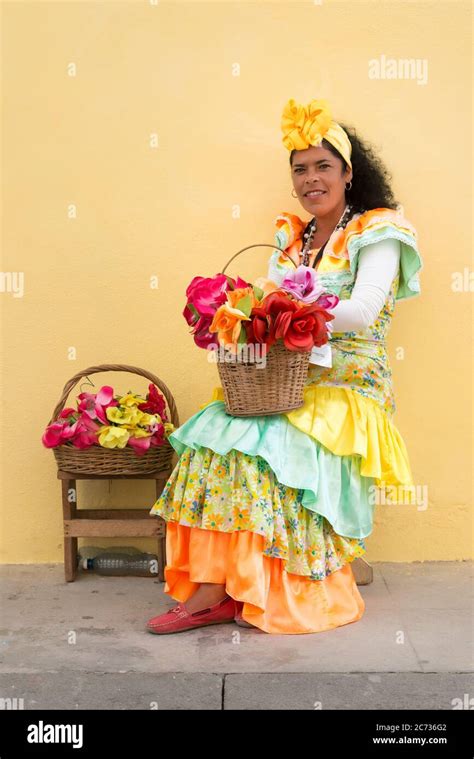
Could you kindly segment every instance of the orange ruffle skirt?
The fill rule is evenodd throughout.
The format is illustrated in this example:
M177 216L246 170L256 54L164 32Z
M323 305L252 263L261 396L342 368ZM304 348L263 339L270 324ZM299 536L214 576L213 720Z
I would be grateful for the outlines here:
M299 634L320 632L357 621L364 614L365 604L356 584L350 561L321 581L286 572L282 559L264 555L264 536L248 530L229 532L203 529L168 521L166 536L167 562L165 568L165 592L178 601L186 602L202 583L216 583L225 585L228 595L243 603L242 615L244 619L267 633L280 634Z

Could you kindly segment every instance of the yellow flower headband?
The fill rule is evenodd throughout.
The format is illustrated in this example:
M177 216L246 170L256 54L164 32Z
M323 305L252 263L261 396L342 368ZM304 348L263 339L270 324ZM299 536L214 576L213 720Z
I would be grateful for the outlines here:
M351 159L352 147L346 131L337 123L333 120L328 102L323 99L314 99L306 106L300 104L291 98L284 107L281 120L281 127L283 134L283 144L290 151L294 149L299 150L305 149L311 146L319 146L323 138L334 146L344 159L351 169L352 167Z

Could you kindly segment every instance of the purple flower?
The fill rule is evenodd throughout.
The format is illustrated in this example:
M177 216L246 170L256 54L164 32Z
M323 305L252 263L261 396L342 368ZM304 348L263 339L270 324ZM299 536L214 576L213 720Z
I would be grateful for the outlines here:
M286 276L281 285L281 288L297 299L307 304L315 302L324 294L324 290L318 282L318 277L315 270L307 266L299 265L298 268L292 271Z

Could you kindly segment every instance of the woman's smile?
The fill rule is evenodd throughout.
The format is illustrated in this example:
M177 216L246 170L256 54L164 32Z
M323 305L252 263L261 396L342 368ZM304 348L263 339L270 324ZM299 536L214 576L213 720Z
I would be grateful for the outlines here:
M306 193L305 192L305 197L306 197L312 201L316 201L318 200L326 194L326 191L318 190L313 190Z

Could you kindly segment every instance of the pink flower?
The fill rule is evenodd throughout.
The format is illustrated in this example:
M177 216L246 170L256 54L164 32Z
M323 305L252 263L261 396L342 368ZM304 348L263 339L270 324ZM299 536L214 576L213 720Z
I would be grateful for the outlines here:
M77 410L71 407L68 407L63 409L60 413L58 418L67 418L73 415L76 415L75 418L77 418L77 414Z
M332 310L339 302L339 298L336 294L325 293L317 299L316 304L325 310ZM329 334L333 334L333 326L331 321L326 322L327 329Z
M150 425L149 424L149 428L152 433L154 433L153 437L156 440L164 436L165 429L163 424L161 423L154 423Z
M97 443L97 431L101 425L94 421L88 416L87 412L83 412L80 418L76 422L71 429L74 429L74 435L71 440L72 444L79 449L84 449L89 447L92 445Z
M109 386L103 386L97 394L81 393L77 397L81 400L78 404L78 410L85 413L92 419L97 419L105 424L109 424L105 411L110 406L119 406L118 401L113 399L113 388Z
M71 408L66 408L60 413L58 419L47 427L42 437L42 441L45 447L52 448L70 442L76 447L81 448L86 448L93 444L97 443L96 431L99 429L100 425L92 420L86 412L82 412L79 416L77 411Z
M225 274L219 274L212 278L198 277L194 277L190 284L186 290L186 294L188 303L183 313L189 324L193 324L193 320L189 321L189 314L193 315L188 307L193 307L199 316L213 316L219 305L223 304L226 299L226 292L229 288L229 283Z
M42 441L45 447L51 448L58 446L72 438L75 433L78 416L78 412L73 408L69 407L63 409L55 421L48 425L42 436Z
M45 447L50 448L60 445L63 441L62 435L65 424L65 422L54 422L48 425L42 436L42 442Z
M225 303L227 298L227 291L250 285L239 277L235 280L224 274L218 274L211 278L194 277L186 291L187 304L182 313L191 329L196 345L202 348L219 347L215 335L208 331L215 313L219 307Z
M163 426L159 424L159 428L155 431L150 440L151 446L160 446L166 443L165 430Z
M239 275L235 281L234 279L229 277L231 281L231 285L228 289L235 290L233 289L247 288L252 286L250 283L244 280L243 280Z
M126 445L130 445L134 450L137 455L144 455L150 447L151 441L151 434L150 436L138 438L134 437L130 437Z
M194 277L190 284L186 290L187 301L187 305L183 312L183 314L190 325L194 324L199 316L213 316L217 309L221 305L226 301L226 294L229 289L231 290L249 286L249 284L239 277L236 280L224 274L218 274L211 278Z
M192 331L196 345L202 348L206 348L214 346L218 347L216 340L216 335L210 332L209 328L212 323L213 317L209 316L202 316L195 325Z
M324 288L320 285L316 271L310 267L300 265L298 268L292 271L286 276L281 285L281 289L287 292L297 299L307 304L317 301L324 293Z
M333 309L338 303L340 299L337 295L333 294L325 293L317 299L317 303L321 308L326 309Z
M154 433L146 437L133 437L129 438L127 445L130 445L135 451L136 455L142 455L148 451L150 447L163 445L165 441L164 434L165 430L163 424L154 424L149 426L149 429Z

